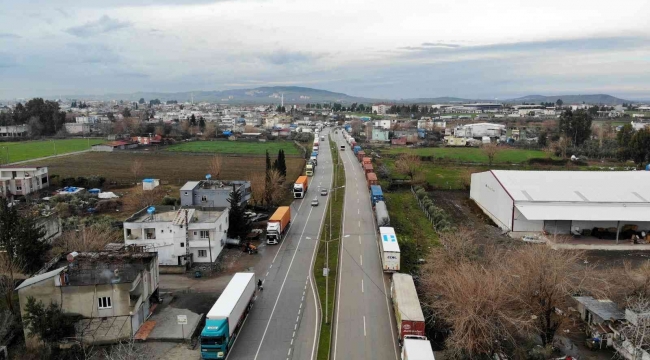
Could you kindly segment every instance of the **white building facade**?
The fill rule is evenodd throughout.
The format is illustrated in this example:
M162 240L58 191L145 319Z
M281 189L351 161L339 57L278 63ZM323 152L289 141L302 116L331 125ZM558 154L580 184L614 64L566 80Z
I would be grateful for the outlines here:
M49 187L48 167L2 167L0 170L0 196L20 196L27 195L45 188Z
M157 206L152 213L146 208L133 215L124 222L124 238L127 245L143 246L146 251L157 251L160 265L167 266L183 266L190 262L206 263L215 262L225 245L228 226L228 209L199 210L198 208L183 208L177 209L167 206Z

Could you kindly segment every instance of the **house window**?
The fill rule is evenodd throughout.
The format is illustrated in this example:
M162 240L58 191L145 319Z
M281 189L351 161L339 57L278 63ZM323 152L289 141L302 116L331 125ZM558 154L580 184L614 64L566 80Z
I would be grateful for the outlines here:
M16 186L16 190L19 191L23 190L22 189L22 187L20 186Z
M188 195L188 194L187 190L185 193L184 191L184 195Z
M209 231L205 230L201 230L203 231L200 231L200 237L203 239L208 239L209 237Z
M201 258L207 257L207 250L198 250L198 257Z
M111 297L99 297L98 300L98 309L108 309L112 308Z
M194 230L193 235L196 236L197 234L196 230L195 232Z
M45 177L43 179L42 177L41 183L44 184L48 183L48 179L49 178Z
M181 242L180 245L181 248L183 248L185 244L183 243L185 242Z
M202 203L203 202L207 202L207 196L203 195L201 198Z

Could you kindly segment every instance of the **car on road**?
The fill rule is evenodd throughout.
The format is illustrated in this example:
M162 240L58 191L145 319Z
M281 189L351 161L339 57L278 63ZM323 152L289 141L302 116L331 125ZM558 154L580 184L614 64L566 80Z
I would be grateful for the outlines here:
M323 196L329 195L328 194L328 189L324 188L320 190L320 194Z
M317 206L319 205L319 201L318 198L314 198L311 202L311 206Z

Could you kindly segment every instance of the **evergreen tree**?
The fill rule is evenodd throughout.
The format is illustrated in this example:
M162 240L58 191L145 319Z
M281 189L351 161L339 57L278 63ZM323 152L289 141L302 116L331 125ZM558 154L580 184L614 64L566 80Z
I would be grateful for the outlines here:
M37 302L32 296L28 297L23 320L30 332L30 336L37 336L43 341L48 344L52 344L62 340L75 335L75 329L74 324L82 317L77 315L68 315L62 312L57 304L52 303L47 307L40 301Z
M278 153L277 164L275 167L280 173L282 176L286 177L287 169L286 163L284 150L280 149Z
M245 213L245 206L240 204L242 197L241 191L233 186L233 190L230 194L228 201L230 205L229 214L229 218L228 237L233 238L242 238L246 236L250 229L250 221L248 217Z
M199 127L202 132L205 130L206 124L206 123L203 117L201 116L199 120Z
M579 146L590 138L591 132L592 117L586 110L578 110L574 112L570 110L566 110L561 114L559 122L559 130L571 141L574 146Z
M45 262L45 256L50 247L48 243L40 240L45 234L44 230L36 224L36 220L30 216L20 216L17 211L15 206L9 207L8 199L0 198L0 246L9 254L16 257L20 263L24 265L26 272L31 273L38 271Z

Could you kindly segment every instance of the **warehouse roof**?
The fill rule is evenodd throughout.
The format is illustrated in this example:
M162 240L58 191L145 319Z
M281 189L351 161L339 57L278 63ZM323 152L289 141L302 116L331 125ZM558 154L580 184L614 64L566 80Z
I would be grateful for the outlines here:
M646 204L633 204L599 203L595 204L559 203L518 203L514 206L524 215L527 220L563 220L586 221L610 221L614 220L629 221L648 221L650 218L650 205Z
M523 171L494 170L490 171L513 199L517 202L525 202L538 203L551 202L588 204L590 203L627 204L631 203L650 206L650 172L643 171Z

